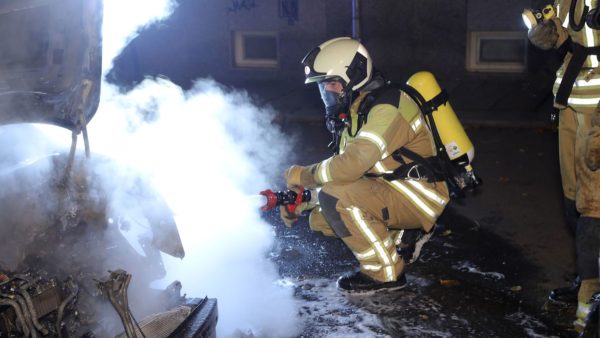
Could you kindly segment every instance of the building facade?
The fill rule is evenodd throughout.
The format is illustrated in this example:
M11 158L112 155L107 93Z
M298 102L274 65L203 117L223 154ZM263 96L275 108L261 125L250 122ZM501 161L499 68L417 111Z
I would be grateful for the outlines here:
M168 20L145 31L129 45L115 64L115 69L111 74L114 81L127 85L138 81L147 75L164 75L186 88L197 78L210 77L222 83L250 90L265 96L265 101L275 101L293 91L304 91L301 59L311 48L332 37L353 35L353 29L370 52L376 67L394 81L404 81L413 73L422 70L431 71L451 94L455 108L466 110L533 110L546 109L550 98L548 87L552 81L546 60L549 53L536 50L527 42L526 29L521 19L522 9L543 7L548 1L518 0L353 0L180 0L179 7Z

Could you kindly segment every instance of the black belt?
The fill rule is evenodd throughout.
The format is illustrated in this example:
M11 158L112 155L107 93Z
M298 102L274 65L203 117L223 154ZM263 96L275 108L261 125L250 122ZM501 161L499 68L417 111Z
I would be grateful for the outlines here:
M439 174L430 171L425 167L421 165L417 164L412 164L408 165L404 165L390 173L378 174L372 173L368 173L364 175L367 177L373 177L382 178L388 181L412 179L425 180L430 183L437 182L445 181L445 177Z
M439 160L436 156L424 158L409 150L403 147L395 151L392 155L394 159L402 164L391 173L375 174L368 173L364 176L371 177L380 177L390 181L409 179L423 179L430 183L445 181L446 177L441 167ZM403 155L414 161L406 164L400 155Z
M389 181L393 181L401 179L416 179L425 180L430 183L437 182L445 181L445 177L437 172L427 167L417 163L413 164L412 163L403 165L398 168L391 173L387 173L382 175L381 177Z

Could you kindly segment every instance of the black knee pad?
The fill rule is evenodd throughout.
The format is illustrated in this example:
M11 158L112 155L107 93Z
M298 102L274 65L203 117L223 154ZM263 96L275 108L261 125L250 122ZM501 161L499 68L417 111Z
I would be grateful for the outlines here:
M336 206L338 199L328 194L321 190L318 195L321 208L323 216L334 232L339 238L349 237L351 234L342 220L340 214L336 211Z
M576 235L576 231L577 221L580 215L576 208L576 202L573 200L564 197L564 214L565 220L569 228L571 234L574 236Z
M582 217L578 217L576 233L577 265L577 269L581 279L599 278L598 260L600 245L600 218Z

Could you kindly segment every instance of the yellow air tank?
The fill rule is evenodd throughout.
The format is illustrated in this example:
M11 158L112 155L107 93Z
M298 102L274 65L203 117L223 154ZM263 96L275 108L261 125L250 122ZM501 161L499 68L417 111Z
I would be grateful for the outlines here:
M474 157L474 147L471 141L468 137L449 102L444 103L446 104L441 105L432 114L441 139L451 160L454 160L466 154L470 164ZM416 89L423 97L428 102L442 92L441 88L432 73L423 71L414 74L408 79L407 84Z

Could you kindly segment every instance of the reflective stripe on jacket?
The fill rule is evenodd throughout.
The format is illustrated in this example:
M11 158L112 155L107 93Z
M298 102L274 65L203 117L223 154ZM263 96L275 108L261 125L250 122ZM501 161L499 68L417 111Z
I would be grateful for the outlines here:
M396 89L390 89L379 96L369 112L366 123L356 132L357 109L367 93L361 94L351 106L352 134L347 129L343 132L340 144L340 154L331 157L317 164L314 173L314 177L317 183L321 185L330 182L342 183L355 181L360 178L366 173L381 173L392 171L401 165L390 155L400 147L405 147L423 157L429 157L435 154L434 142L430 132L425 123L418 107L408 95ZM410 179L388 182L408 202L404 206L416 214L426 231L430 228L443 210L449 199L448 190L445 182L430 183L425 180ZM412 162L405 157L407 163Z

